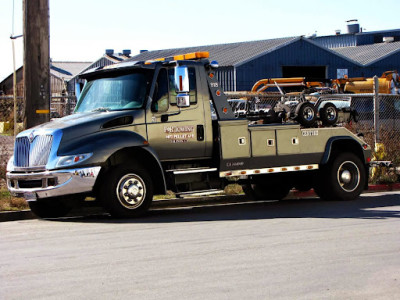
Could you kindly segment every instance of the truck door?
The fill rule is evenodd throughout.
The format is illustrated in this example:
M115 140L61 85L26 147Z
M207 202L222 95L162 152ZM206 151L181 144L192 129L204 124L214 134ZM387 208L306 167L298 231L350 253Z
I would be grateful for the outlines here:
M160 160L167 161L193 159L204 157L206 147L204 111L204 102L197 88L199 83L197 71L195 67L188 67L189 85L189 93L190 105L187 107L177 107L177 93L175 89L175 70L173 67L167 68L162 67L159 70L155 83L151 106L147 111L146 116L148 140L150 144L156 151L159 156Z

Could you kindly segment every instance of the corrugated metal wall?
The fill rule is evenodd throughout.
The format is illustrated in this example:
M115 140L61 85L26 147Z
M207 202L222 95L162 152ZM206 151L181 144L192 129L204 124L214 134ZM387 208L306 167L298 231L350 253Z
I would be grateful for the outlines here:
M224 91L236 91L236 81L235 68L233 67L220 67L215 71L216 78L219 82Z
M236 67L236 87L237 91L243 91L251 89L254 83L259 80L265 78L276 78L282 77L282 66L326 66L327 78L337 78L337 69L348 69L348 73L349 77L361 76L362 71L362 67L336 55L328 50L326 50L303 40L300 40L296 42L251 61Z
M376 74L379 78L381 76L383 72L393 70L400 72L400 52L398 52L392 55L391 55L386 58L379 61L373 64L363 68L364 76L367 77L372 77Z
M400 40L400 30L392 30L394 31L370 32L365 32L357 34L346 34L327 36L315 37L311 39L313 41L317 43L322 46L330 48L335 48L366 45L377 43L381 43L383 41L383 37L395 37L396 41Z
M311 39L314 42L322 46L329 48L336 48L343 47L356 46L357 44L357 39L355 35L343 34L344 35L330 36L318 37Z

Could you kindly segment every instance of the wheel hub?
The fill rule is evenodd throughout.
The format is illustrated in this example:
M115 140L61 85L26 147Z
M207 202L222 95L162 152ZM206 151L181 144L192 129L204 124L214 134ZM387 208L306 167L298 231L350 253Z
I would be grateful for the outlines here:
M328 108L327 111L327 118L330 120L334 120L336 117L336 111L332 108Z
M306 120L312 120L314 116L314 113L312 109L309 108L305 110L303 115Z
M117 193L118 199L123 206L130 209L134 209L138 207L142 204L144 200L146 195L145 184L141 177L135 174L128 174L123 176L119 182L117 186Z
M344 170L346 171L343 171L341 175L341 179L343 182L344 183L349 183L351 180L351 174L348 170Z
M127 191L128 193L130 198L136 198L138 195L140 190L139 187L138 187L134 185L127 187Z
M337 174L337 179L342 189L347 192L352 192L358 188L360 181L360 171L356 164L354 162L350 161L346 161L342 163L338 169Z

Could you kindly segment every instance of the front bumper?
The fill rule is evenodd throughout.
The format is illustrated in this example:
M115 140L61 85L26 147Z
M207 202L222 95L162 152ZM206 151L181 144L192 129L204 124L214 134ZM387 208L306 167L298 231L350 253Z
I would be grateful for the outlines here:
M7 185L10 192L15 195L23 195L27 201L33 201L39 198L44 198L61 196L88 192L92 191L97 178L100 171L101 167L90 167L86 168L82 168L37 172L24 173L8 172L7 175Z

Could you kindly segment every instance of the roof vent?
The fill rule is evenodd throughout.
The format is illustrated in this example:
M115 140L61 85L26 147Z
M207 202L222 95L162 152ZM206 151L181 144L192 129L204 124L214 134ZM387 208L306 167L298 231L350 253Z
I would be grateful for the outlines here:
M341 31L342 30L339 29L335 30L335 34L338 35L342 34L341 33Z
M114 49L106 49L105 52L106 55L113 55L114 53Z
M127 49L123 50L123 55L126 56L130 56L131 52L131 50L130 49Z
M383 37L383 42L386 43L390 43L394 42L395 38L394 40L394 37Z
M357 19L354 19L346 21L347 23L347 29L349 34L355 34L360 32L360 26Z

